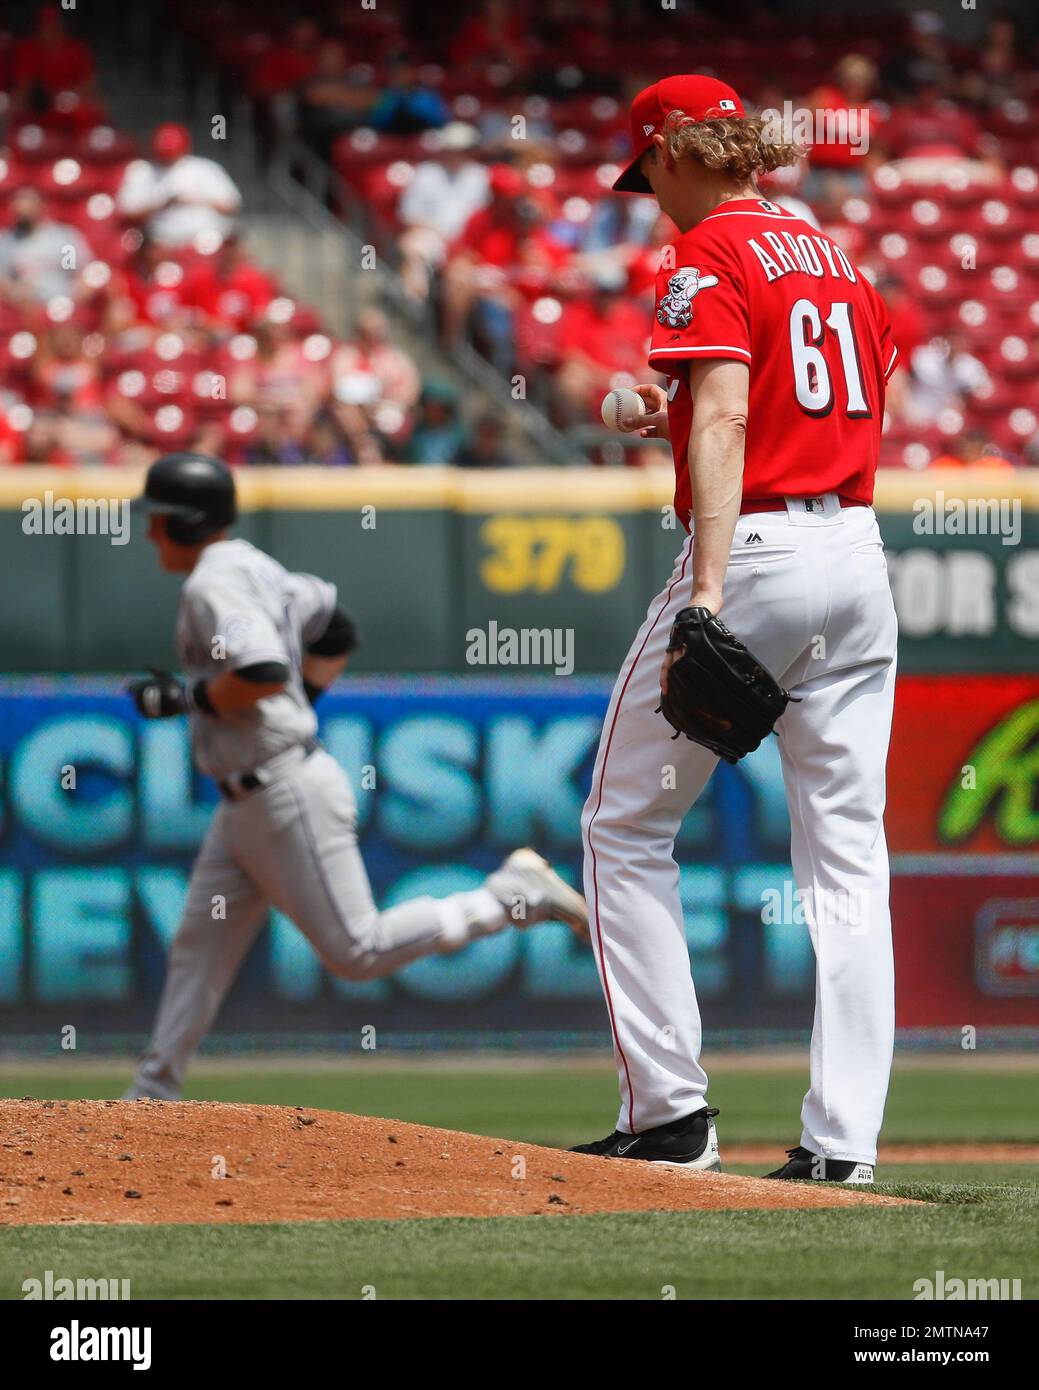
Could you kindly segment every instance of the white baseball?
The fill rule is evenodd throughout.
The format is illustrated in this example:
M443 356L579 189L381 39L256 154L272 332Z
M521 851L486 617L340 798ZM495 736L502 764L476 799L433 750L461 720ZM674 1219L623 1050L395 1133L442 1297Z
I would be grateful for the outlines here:
M623 430L622 423L625 419L646 414L646 404L642 397L632 388L617 388L608 392L602 401L601 410L601 417L607 428L619 432L630 432Z

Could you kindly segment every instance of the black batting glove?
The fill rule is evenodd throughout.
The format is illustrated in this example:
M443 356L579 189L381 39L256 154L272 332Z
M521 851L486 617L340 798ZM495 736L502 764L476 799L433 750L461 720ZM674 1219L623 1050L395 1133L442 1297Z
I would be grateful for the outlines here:
M139 713L146 718L152 719L167 718L184 714L191 708L191 701L187 690L180 680L168 672L150 668L152 675L129 683L127 689Z

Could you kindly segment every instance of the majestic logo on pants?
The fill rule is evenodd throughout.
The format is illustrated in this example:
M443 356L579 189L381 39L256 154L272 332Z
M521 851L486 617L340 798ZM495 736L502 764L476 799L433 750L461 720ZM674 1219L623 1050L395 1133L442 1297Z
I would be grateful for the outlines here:
M718 277L713 275L702 275L698 268L684 267L679 269L670 277L666 294L660 299L657 309L657 320L663 326L674 328L684 328L690 325L693 314L692 301L696 294L719 283Z

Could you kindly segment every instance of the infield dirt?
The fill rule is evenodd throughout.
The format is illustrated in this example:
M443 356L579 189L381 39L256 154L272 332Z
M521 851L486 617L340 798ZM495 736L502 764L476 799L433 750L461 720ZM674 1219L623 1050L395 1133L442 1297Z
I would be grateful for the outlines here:
M229 1223L504 1215L739 1208L811 1208L903 1205L903 1200L857 1190L688 1171L595 1157L431 1127L322 1110L193 1102L47 1101L0 1099L0 1225L103 1223Z

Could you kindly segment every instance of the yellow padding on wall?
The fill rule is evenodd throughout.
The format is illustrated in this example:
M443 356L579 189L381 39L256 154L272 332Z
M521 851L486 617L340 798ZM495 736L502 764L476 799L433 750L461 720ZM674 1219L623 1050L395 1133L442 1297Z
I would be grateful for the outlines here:
M340 469L314 468L241 468L235 473L242 510L358 510L365 505L400 510L515 511L634 512L659 509L671 503L674 479L670 469L516 469L484 472L436 466L387 466ZM884 470L877 476L876 505L879 511L910 512L917 501L943 493L944 500L1017 498L1024 508L1039 510L1039 469L978 469L927 470L923 472ZM143 472L118 469L82 469L20 466L0 469L0 509L17 510L26 498L43 498L49 490L55 498L111 498L137 495L143 483Z

